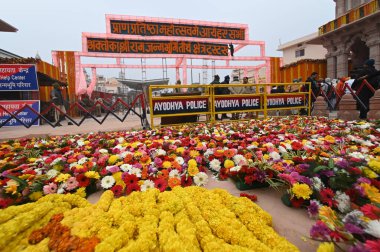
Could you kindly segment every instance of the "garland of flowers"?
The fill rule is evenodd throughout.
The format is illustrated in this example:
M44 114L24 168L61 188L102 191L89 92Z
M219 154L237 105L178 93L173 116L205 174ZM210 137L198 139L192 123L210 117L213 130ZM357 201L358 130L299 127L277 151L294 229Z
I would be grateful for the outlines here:
M114 198L113 192L109 190L103 193L99 201L93 205L84 202L81 197L74 195L52 195L30 204L12 207L0 211L0 218L5 221L0 224L2 232L0 250L12 251L23 249L30 251L45 251L52 250L61 251L69 249L73 251L140 251L163 250L179 251L183 250L196 251L213 251L217 249L247 251L260 249L260 251L297 251L296 247L277 234L270 225L271 217L259 207L246 198L237 198L222 189L208 190L197 187L175 187L172 191L162 193L157 189L150 189L145 192L135 192L127 197ZM49 219L43 217L37 226L36 221L45 214L49 214ZM10 241L16 238L20 244ZM16 225L17 221L23 225Z

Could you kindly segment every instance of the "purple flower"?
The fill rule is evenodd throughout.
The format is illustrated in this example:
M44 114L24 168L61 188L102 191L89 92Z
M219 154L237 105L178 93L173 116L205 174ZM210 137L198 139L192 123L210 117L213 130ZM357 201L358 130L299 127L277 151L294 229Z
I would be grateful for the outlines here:
M353 246L349 249L349 252L370 252L369 250L365 248L365 246L361 243L359 243Z
M324 170L320 172L320 174L326 176L326 177L330 177L334 176L334 172L330 170Z
M200 164L202 161L202 156L197 156L195 159L198 164Z
M316 217L318 215L319 211L319 207L320 207L319 203L315 200L311 200L310 203L309 207L306 209L308 209L308 213L310 217Z
M313 225L310 231L310 236L313 238L318 238L324 240L329 240L330 229L321 221L317 221L316 224Z
M361 228L355 225L350 223L346 223L345 226L346 230L351 233L354 234L363 234L364 232Z
M363 177L360 177L357 181L358 184L364 183L371 184L371 180L367 178Z
M120 168L118 166L114 165L112 166L108 166L107 169L109 171L112 173L115 173L120 171Z
M141 169L142 167L143 166L139 163L135 163L137 164L133 164L133 167Z
M341 168L346 169L350 167L350 165L348 161L344 159L341 160L336 162L336 165Z
M162 161L160 158L156 157L155 159L154 157L154 162L157 167L161 167L163 162Z

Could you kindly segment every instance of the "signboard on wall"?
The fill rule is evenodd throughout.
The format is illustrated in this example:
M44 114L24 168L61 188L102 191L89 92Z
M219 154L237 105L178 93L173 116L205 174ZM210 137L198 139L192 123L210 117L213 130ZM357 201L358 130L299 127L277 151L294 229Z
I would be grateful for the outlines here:
M90 52L117 53L123 53L127 54L132 53L159 54L186 54L203 55L224 56L228 56L228 45L224 44L219 44L196 42L174 41L157 41L135 40L114 39L96 38L87 38L87 51Z
M38 91L38 84L37 79L36 66L31 64L0 64L0 92L3 91Z
M187 37L204 38L217 39L240 40L245 40L245 29L240 28L226 27L200 25L190 24L170 23L156 22L134 21L110 20L111 33L116 34L132 35L149 36L172 36Z
M3 107L10 112L14 113L23 108L26 104L30 106L35 110L40 113L40 101L38 100L6 100L4 101L0 101L0 106L1 104L0 111L0 124L4 122L9 118L12 117L2 108ZM39 116L34 113L28 108L24 108L21 112L17 114L17 118L19 119L27 125L29 125ZM24 126L20 123L16 119L13 118L3 126ZM39 124L39 120L36 120L33 124L33 126L38 126Z
M186 99L177 98L167 99L153 100L153 115L168 114L180 114L191 113L204 112L208 112L209 108L208 101L208 97L204 98L184 98Z

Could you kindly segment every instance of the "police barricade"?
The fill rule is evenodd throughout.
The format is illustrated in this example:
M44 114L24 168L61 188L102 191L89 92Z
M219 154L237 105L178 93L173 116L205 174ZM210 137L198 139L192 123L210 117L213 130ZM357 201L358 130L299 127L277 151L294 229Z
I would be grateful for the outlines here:
M245 115L256 114L256 118L260 113L265 119L270 111L304 109L310 116L311 96L311 91L302 91L301 87L306 85L310 86L310 83L274 83L272 84L227 84L193 85L173 85L169 86L157 85L153 85L149 87L149 100L151 127L155 128L154 121L155 118L161 118L161 125L203 122L209 122L214 123L219 114L232 114L233 119L241 119L240 115L245 114ZM215 94L216 88L231 90L230 94ZM284 86L284 92L279 93L277 92L271 93L270 90L277 91L273 87ZM296 90L290 91L286 91L289 85L296 86ZM169 91L163 94L162 90ZM161 93L156 92L159 88ZM172 93L171 90L177 90Z

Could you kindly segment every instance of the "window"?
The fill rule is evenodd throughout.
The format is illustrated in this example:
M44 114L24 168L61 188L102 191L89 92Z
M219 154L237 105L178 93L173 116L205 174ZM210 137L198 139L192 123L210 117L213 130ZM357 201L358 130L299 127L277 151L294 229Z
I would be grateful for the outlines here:
M305 49L299 49L301 50L297 50L296 49L295 54L296 59L297 57L301 57L305 55Z
M351 0L345 0L345 12L348 12L351 8Z

